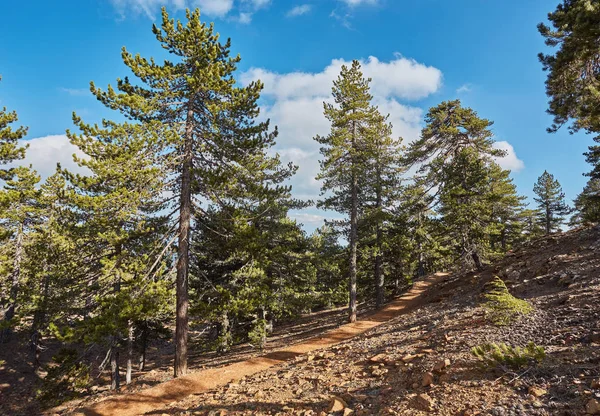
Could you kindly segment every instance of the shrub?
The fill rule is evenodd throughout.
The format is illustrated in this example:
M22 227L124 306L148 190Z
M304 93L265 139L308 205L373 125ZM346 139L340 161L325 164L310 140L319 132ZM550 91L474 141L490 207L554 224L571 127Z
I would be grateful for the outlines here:
M62 348L52 360L57 364L49 369L47 375L43 380L37 395L39 400L46 406L54 406L76 397L85 392L90 384L90 367L79 360L77 351L69 348Z
M472 354L481 361L484 366L490 368L499 367L509 367L517 369L525 366L541 362L545 357L545 353L544 348L533 343L529 342L526 347L517 347L509 346L503 343L500 344L490 343L477 346L471 349Z
M514 297L509 291L504 281L497 276L488 284L492 288L484 296L486 300L483 305L487 312L490 320L497 325L506 325L520 316L526 315L532 312L533 308L527 301Z

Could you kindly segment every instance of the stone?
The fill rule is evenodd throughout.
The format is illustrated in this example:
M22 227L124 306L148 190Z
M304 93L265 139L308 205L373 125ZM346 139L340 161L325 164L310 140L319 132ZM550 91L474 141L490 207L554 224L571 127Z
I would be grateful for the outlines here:
M599 401L595 399L591 399L587 402L586 407L586 411L587 413L592 415L596 415L600 414L600 402L597 402Z
M424 387L431 386L429 385L433 384L434 377L432 373L428 372L423 374L422 379L421 385Z
M352 414L353 412L353 410L349 408L345 408L343 411L343 416L348 416Z
M387 355L382 353L383 354L378 354L370 358L369 361L373 363L382 363L386 361L387 361Z
M412 401L412 405L415 409L428 412L431 412L433 409L434 402L432 398L428 395L424 393L422 393L414 397Z
M446 359L438 361L434 366L434 371L440 371L444 369L449 366L450 366L451 362L450 360L446 358Z
M536 386L530 386L528 390L529 394L537 398L545 395L548 392L544 389Z
M406 355L401 358L401 359L404 363L408 363L412 361L416 358L418 358L415 355L407 354Z
M595 389L599 389L600 387L600 379L596 379L591 382L590 388Z
M330 400L328 408L328 412L334 412L343 411L347 406L347 405L343 399L337 396L333 396Z

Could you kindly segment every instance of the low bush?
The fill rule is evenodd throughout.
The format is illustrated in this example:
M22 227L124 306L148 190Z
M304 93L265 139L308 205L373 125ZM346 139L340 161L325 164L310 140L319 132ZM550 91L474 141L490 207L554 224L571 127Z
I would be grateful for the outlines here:
M510 293L504 281L497 276L489 283L489 291L484 295L485 301L483 305L488 314L488 318L496 325L507 325L519 317L530 313L534 310L530 303L524 300L517 298Z
M545 357L545 352L544 348L531 342L524 347L515 347L507 345L503 343L498 344L492 343L485 344L474 347L471 351L474 356L486 367L491 368L497 367L518 369L522 367L542 362Z

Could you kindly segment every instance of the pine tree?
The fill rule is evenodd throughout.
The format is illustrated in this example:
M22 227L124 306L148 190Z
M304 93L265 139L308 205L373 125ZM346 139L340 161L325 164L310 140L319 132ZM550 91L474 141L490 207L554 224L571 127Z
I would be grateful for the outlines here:
M525 197L518 195L516 187L510 177L510 171L501 168L497 163L491 162L489 171L490 179L490 187L488 196L491 207L491 217L488 229L490 236L490 241L491 249L502 254L511 249L514 243L518 242L521 238L522 229L520 219L521 212L524 207L524 202Z
M289 190L278 185L280 179L293 174L293 167L281 165L278 157L269 156L268 151L275 142L277 130L269 132L269 122L255 122L260 110L257 104L263 86L262 82L253 82L245 87L239 87L233 76L241 57L230 57L230 41L221 44L212 24L200 23L200 10L186 11L186 24L171 18L163 7L161 27L153 26L153 32L159 43L174 60L159 64L153 59L146 59L123 50L122 57L125 64L138 79L135 85L127 78L117 81L117 91L110 87L104 92L92 85L92 91L107 107L121 111L126 117L144 123L153 120L161 121L174 135L158 152L167 158L162 178L172 184L170 190L176 200L177 252L175 357L174 374L178 376L187 374L188 316L189 303L188 286L192 217L195 212L202 213L194 208L193 198L200 204L204 201L218 205L230 198L242 199L244 195L275 195Z
M600 24L600 4L594 1L584 0L563 0L554 12L547 14L551 27L541 22L538 26L539 33L545 38L546 45L558 49L552 54L538 54L544 70L549 72L546 82L546 92L550 98L548 112L554 116L554 122L548 130L553 133L572 120L569 129L571 133L583 130L595 134L594 141L600 144L600 106L598 106L598 96L600 89L600 70L597 64L597 46L600 41L600 34L597 29ZM592 145L586 154L587 160L594 167L590 175L595 178L600 177L600 145Z
M373 129L375 136L369 140L369 156L367 164L366 181L364 188L366 206L364 223L367 235L372 234L372 242L374 262L374 280L376 292L376 307L380 308L385 300L385 275L384 270L386 259L387 244L392 210L397 203L401 192L401 176L403 172L402 163L402 153L401 139L395 139L391 137L392 131L392 125L386 122L386 118L374 121L381 127ZM368 233L371 228L372 233Z
M9 262L9 278L7 282L2 282L2 293L8 293L8 296L2 296L3 321L1 325L0 336L0 343L8 341L12 328L15 324L14 320L18 304L23 277L22 267L24 260L24 252L37 217L38 191L36 186L40 180L39 175L30 167L20 166L10 170L10 179L6 179L3 190L0 194L0 218L3 230L6 235L2 250Z
M539 222L544 228L546 235L556 231L560 231L560 226L563 222L565 216L569 214L571 210L565 202L565 197L560 184L552 175L545 171L538 179L533 190L537 197L534 197L534 201L538 204L539 214Z
M476 112L469 108L463 108L459 100L444 102L430 109L426 117L426 127L422 130L421 137L410 145L406 155L407 164L412 165L420 164L417 174L417 180L428 185L427 193L437 187L439 209L436 211L443 217L442 222L447 231L446 237L457 252L458 256L468 263L473 262L477 268L482 268L482 259L488 222L491 215L491 207L485 194L489 189L489 165L493 157L503 156L504 152L493 147L493 135L490 129L492 122L478 117Z
M25 137L27 133L27 128L22 126L14 128L10 125L19 120L16 111L9 112L6 107L5 107L0 110L0 179L4 180L9 179L13 169L8 169L2 168L2 165L24 158L27 147L18 142Z
M24 233L28 232L29 212L31 207L32 187L31 183L34 179L35 173L26 167L12 168L7 168L3 165L25 158L26 146L21 145L20 140L24 138L27 132L27 127L12 128L12 124L19 120L16 111L9 112L5 107L0 110L0 179L5 181L4 191L0 191L0 237L4 240L2 245L3 257L9 263L3 269L9 277L7 281L1 281L0 304L3 321L0 325L0 342L7 341L10 334L10 330L15 313L17 298L19 292Z
M575 213L571 219L569 224L574 226L577 225L581 225L596 224L600 222L600 179L591 178L587 183L582 192L578 195L574 201L574 205Z
M162 264L158 243L164 232L165 218L158 214L164 207L162 200L164 188L161 176L163 155L160 151L163 142L169 139L168 132L157 122L140 124L118 123L104 120L101 126L87 124L74 114L73 119L81 134L66 131L70 141L88 157L75 159L90 174L78 174L62 171L68 181L64 196L71 210L70 216L77 219L64 228L80 246L79 289L89 297L81 306L88 318L78 325L85 342L107 343L112 371L112 389L120 389L119 354L123 339L127 339L128 349L126 381L131 382L133 334L136 322L162 312L164 301L168 296L167 281L154 279Z
M338 78L334 82L332 91L335 104L324 103L324 115L331 123L331 133L326 136L316 136L315 140L321 144L321 153L324 159L320 161L321 172L316 178L323 181L320 194L325 197L317 204L320 208L331 209L348 215L349 221L348 233L349 253L349 321L355 323L357 310L357 254L359 214L364 213L366 185L364 183L368 175L374 140L384 137L385 120L371 103L372 97L369 91L370 79L365 79L361 71L360 63L355 60L350 67L344 65Z

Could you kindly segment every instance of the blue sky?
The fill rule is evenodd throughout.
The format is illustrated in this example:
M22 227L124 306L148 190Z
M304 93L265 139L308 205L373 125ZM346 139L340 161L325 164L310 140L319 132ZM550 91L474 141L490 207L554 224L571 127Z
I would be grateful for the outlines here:
M582 155L592 139L584 134L572 136L565 129L553 135L545 132L552 119L546 114L545 77L536 54L546 49L535 27L556 7L557 0L500 1L474 0L193 0L76 0L19 2L10 0L3 3L0 50L0 103L18 111L22 123L30 127L31 150L27 160L44 175L52 171L57 160L69 167L73 150L64 137L64 130L71 127L71 112L76 111L89 122L112 116L87 91L90 79L102 87L127 74L119 56L122 46L146 56L163 56L150 30L163 4L178 17L183 17L183 6L200 6L204 19L215 22L216 29L224 38L231 37L233 51L242 55L239 78L243 83L258 77L265 81L264 112L281 130L278 152L301 166L293 185L297 196L316 198L319 186L312 178L317 168L318 148L310 137L328 132L320 103L326 98L340 65L353 59L363 60L366 75L372 76L375 100L383 111L390 112L396 133L409 141L418 135L426 109L444 100L459 98L485 118L493 120L495 137L511 153L502 164L511 169L520 193L531 196L534 181L546 169L557 177L570 201L579 193L587 180L581 174L589 170ZM327 214L311 208L296 216L311 229Z

